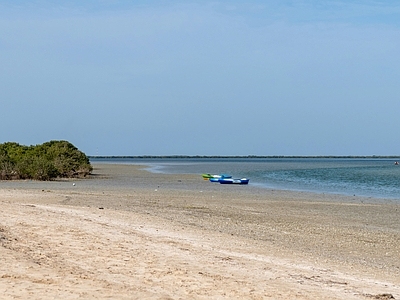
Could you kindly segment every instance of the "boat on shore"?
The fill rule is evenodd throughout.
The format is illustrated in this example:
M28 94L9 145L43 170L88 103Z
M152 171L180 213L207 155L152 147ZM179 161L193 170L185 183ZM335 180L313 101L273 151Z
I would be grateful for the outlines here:
M204 173L206 174L202 174L203 179L205 180L216 179L226 178L230 178L233 176L225 174L213 175L209 173Z
M224 184L236 184L245 185L249 183L249 179L245 178L238 179L228 178L223 178L219 180L219 183Z

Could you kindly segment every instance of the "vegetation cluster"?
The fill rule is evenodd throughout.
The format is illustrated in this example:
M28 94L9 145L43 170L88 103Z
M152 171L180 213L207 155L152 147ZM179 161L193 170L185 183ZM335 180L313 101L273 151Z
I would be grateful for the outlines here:
M24 146L14 142L7 142L0 145L0 180L17 179L50 180L57 178L63 178L84 177L89 174L93 169L87 156L68 141L51 141L39 145L29 146Z

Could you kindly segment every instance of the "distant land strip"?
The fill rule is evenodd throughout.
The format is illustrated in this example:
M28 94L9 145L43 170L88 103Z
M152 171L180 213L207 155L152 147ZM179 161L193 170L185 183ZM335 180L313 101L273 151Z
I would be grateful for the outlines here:
M317 159L322 158L330 158L353 159L400 159L400 155L396 155L380 156L376 155L368 156L283 156L278 155L270 156L260 156L256 155L238 156L207 156L197 155L193 156L187 155L167 155L163 156L143 155L138 156L88 156L89 158L98 159L156 159L193 159L278 159L292 159L294 158L298 159L307 158L313 158Z

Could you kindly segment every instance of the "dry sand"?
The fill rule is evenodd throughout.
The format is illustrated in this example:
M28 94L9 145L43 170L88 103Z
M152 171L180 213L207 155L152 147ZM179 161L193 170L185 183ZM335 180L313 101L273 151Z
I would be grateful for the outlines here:
M7 299L400 299L400 206L394 202L378 202L373 199L259 189L252 186L226 186L203 181L200 176L188 175L181 176L148 173L135 165L95 165L95 178L75 181L43 182L0 182L0 299Z

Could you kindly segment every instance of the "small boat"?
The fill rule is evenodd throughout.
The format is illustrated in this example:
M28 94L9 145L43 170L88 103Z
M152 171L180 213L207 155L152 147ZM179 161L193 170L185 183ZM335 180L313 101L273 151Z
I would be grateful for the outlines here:
M226 174L214 175L207 173L203 174L202 175L203 179L205 180L214 179L227 178L231 178L232 176Z
M208 181L213 182L218 182L225 177L213 177L208 179L210 180Z
M222 184L239 184L244 185L249 183L249 179L245 178L238 179L228 178L222 178L218 181Z

